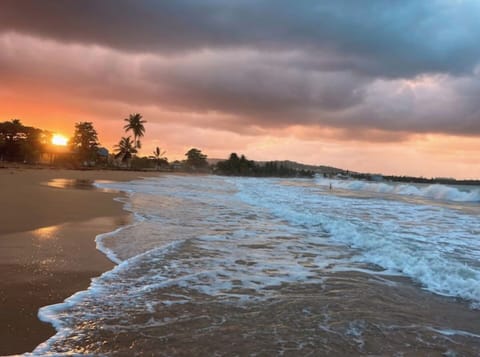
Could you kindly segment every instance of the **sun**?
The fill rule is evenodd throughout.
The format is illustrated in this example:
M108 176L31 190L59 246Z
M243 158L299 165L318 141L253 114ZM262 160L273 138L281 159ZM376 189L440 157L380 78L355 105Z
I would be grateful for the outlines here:
M66 146L68 143L68 138L62 135L58 134L54 134L51 140L52 144L58 146Z

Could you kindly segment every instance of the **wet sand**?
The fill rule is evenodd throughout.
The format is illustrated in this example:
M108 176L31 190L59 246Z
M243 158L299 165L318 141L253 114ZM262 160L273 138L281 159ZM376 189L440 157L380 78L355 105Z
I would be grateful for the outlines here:
M56 332L51 326L38 320L37 313L40 307L60 302L74 293L88 287L92 278L112 268L114 264L96 249L94 238L98 234L111 231L117 227L129 223L130 217L122 208L122 203L112 200L119 194L102 192L93 188L90 183L97 180L125 181L147 176L158 176L158 173L114 171L85 171L20 168L2 168L0 172L0 307L0 355L27 353ZM56 179L64 179L66 183L73 183L63 188L50 187L46 183Z

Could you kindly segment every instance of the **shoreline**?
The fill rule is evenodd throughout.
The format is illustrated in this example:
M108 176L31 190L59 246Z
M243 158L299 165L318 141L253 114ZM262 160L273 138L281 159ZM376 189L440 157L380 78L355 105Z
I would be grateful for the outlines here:
M55 329L50 324L40 321L37 316L39 307L63 302L67 298L77 292L88 288L92 278L112 269L115 265L104 253L97 249L95 239L97 235L112 231L131 222L131 214L123 209L123 203L113 199L124 194L117 192L103 192L90 184L98 180L127 181L149 176L158 177L160 173L91 170L85 171L50 169L7 168L0 170L0 201L3 208L0 217L0 277L2 284L0 291L0 301L2 305L0 332L0 355L19 354L29 352L56 333ZM67 183L88 183L81 187L69 184L57 187L48 186L47 182L60 179Z

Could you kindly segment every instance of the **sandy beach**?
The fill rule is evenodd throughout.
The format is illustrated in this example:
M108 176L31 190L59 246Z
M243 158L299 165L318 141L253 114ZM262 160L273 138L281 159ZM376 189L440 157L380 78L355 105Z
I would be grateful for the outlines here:
M0 312L0 356L28 352L56 332L51 326L38 320L37 313L40 307L61 302L76 292L88 287L91 279L112 268L113 264L100 252L96 249L94 238L98 234L111 231L117 227L129 223L130 217L122 208L122 203L113 200L118 194L94 189L91 183L95 180L125 181L147 176L158 175L157 173L114 171L85 171L21 168L0 168L0 190L1 204L0 227L0 301L2 308Z

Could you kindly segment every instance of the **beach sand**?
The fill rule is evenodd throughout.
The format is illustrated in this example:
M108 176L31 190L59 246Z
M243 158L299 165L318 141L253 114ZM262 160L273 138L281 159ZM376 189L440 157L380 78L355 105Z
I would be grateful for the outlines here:
M119 226L127 224L131 218L122 208L122 203L112 200L120 194L95 190L91 183L95 180L125 181L147 176L158 176L158 173L115 171L86 171L21 168L1 168L0 173L0 346L0 355L8 355L29 352L56 332L51 326L38 320L37 314L40 307L61 302L76 292L85 289L89 286L91 278L97 276L113 267L113 263L97 250L94 239L98 234L111 231ZM53 181L59 187L51 187L46 184Z

